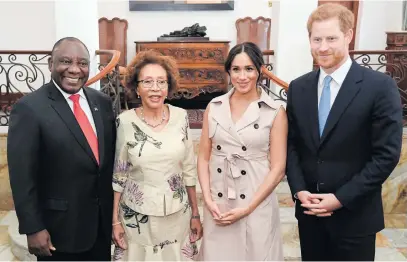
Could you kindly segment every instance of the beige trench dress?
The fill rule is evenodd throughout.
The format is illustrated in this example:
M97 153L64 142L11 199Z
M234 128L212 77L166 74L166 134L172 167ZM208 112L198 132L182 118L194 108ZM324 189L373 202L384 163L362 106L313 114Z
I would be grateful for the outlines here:
M276 115L282 104L273 100L263 90L258 101L253 101L239 121L234 124L231 117L229 100L234 88L226 94L211 100L208 118L209 136L212 140L212 147L210 163L210 186L212 198L218 205L221 212L225 212L234 208L248 206L257 190L269 172L270 168L269 155L269 133ZM209 211L204 208L204 231L199 259L207 261L243 261L284 260L282 246L278 201L274 191L248 216L229 226L222 227L215 224Z

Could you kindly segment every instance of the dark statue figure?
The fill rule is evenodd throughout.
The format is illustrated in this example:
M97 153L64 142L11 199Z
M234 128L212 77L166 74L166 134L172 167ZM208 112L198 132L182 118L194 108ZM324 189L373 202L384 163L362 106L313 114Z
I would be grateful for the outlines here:
M199 23L195 23L195 24L189 27L186 27L180 31L178 30L176 30L172 32L169 33L171 34L165 34L160 37L204 37L206 34L205 30L206 32L207 28L204 26L199 26Z

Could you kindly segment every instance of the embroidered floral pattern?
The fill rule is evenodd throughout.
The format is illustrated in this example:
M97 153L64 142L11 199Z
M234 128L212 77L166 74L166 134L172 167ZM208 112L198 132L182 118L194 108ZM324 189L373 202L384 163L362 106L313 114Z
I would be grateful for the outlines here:
M113 259L111 260L115 261L119 261L122 260L123 256L124 256L124 252L125 250L117 246L115 246L114 250Z
M144 194L140 189L140 185L131 180L129 180L125 190L125 195L126 195L128 200L133 203L139 206L141 206L143 203L144 198Z
M162 144L163 143L156 140L142 131L133 121L132 124L134 131L134 136L136 141L132 142L128 142L127 145L131 148L133 148L140 144L139 154L139 158L140 157L144 146L146 142L148 142L152 144L157 148L160 149Z
M118 185L123 188L125 187L126 181L127 180L126 177L120 176L118 176L114 175L112 181L113 183Z
M146 224L148 221L148 215L144 215L137 212L133 210L125 204L123 203L121 203L121 207L123 212L124 221L125 220L129 221L129 222L125 224L128 227L133 228L137 228L139 234L141 233L140 230L140 224ZM134 223L130 221L133 217L135 221L135 223Z
M156 253L158 252L158 247L162 248L161 249L161 251L164 247L164 246L172 244L177 243L177 240L171 241L167 240L163 242L162 242L157 245L156 244L153 248L153 252Z
M186 203L185 201L183 213L186 213L190 207L190 205L188 201Z
M127 172L132 165L130 162L128 162L120 160L116 160L115 163L114 168L114 172L117 173L123 173Z
M186 193L186 191L182 183L182 180L180 175L176 174L174 174L167 180L169 184L171 189L174 193L173 192L173 197L174 199L178 199L179 197L181 204L183 201L184 196Z
M189 259L193 259L194 256L198 254L198 249L196 244L194 243L189 243L187 242L185 246L181 249L182 253L185 257Z
M183 128L182 127L182 131L184 135L183 142L186 140L188 140L188 131L189 123L188 114L186 114L185 119L185 124Z

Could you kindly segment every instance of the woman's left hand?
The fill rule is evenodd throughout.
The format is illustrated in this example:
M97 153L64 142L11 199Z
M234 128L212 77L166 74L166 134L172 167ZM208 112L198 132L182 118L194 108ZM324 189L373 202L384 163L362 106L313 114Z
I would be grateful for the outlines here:
M196 218L191 218L190 223L191 234L190 235L190 242L193 243L200 239L201 239L203 232L202 225L200 219Z
M234 223L242 218L246 216L250 213L248 208L235 208L225 213L221 214L221 217L218 219L214 219L216 224L220 226L225 226L230 225Z

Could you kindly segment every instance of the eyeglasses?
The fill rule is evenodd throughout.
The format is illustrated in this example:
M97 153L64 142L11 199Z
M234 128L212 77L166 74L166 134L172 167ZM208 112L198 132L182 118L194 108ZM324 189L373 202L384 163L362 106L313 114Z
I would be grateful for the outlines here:
M160 89L164 89L168 88L168 84L167 80L152 80L148 79L150 80L141 80L137 82L142 84L141 85L145 88L146 88L150 89L154 87L154 83L157 83L157 87Z

